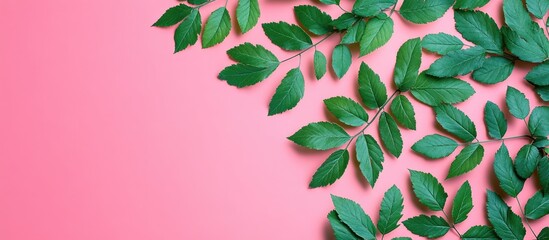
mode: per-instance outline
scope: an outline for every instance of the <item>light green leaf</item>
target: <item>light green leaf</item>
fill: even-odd
[[[507,79],[511,74],[513,70],[514,66],[514,62],[510,60],[503,57],[493,56],[485,59],[483,66],[473,71],[472,76],[473,79],[479,82],[487,84],[493,84],[501,82]]]
[[[372,18],[366,23],[366,27],[363,35],[359,43],[360,47],[360,56],[363,56],[372,52],[387,43],[391,37],[393,33],[393,20],[384,13],[380,13],[380,14]]]
[[[413,107],[411,103],[406,96],[402,95],[398,95],[398,96],[394,98],[390,106],[391,111],[393,115],[400,124],[405,127],[409,129],[415,130],[416,128],[415,112]]]
[[[549,174],[538,174],[538,180],[542,190],[546,193],[549,193]],[[549,160],[547,156],[540,159],[538,166],[538,173],[545,173],[549,172]]]
[[[543,32],[538,26],[533,26],[531,30],[536,34],[532,34],[525,37],[520,35],[506,26],[503,26],[501,29],[503,36],[504,43],[506,47],[512,54],[516,56],[521,60],[528,62],[537,63],[543,62],[548,56],[549,47],[544,45],[539,45],[535,42],[534,38],[541,38],[540,33],[543,34]]]
[[[347,30],[340,43],[341,44],[351,44],[356,43],[360,41],[363,35],[366,28],[366,22],[362,20],[359,20],[359,21]]]
[[[429,238],[437,238],[445,235],[450,229],[449,225],[442,217],[434,216],[419,215],[415,217],[407,219],[408,220],[403,221],[404,226],[411,232],[417,235]]]
[[[439,77],[451,77],[459,75],[464,75],[481,67],[485,59],[485,50],[481,47],[476,46],[468,49],[452,51],[438,59],[432,64],[427,71],[427,74]]]
[[[201,29],[201,17],[199,12],[197,9],[193,9],[186,18],[182,21],[180,25],[176,28],[174,36],[175,48],[174,54],[185,49],[189,46],[195,44],[198,39],[199,34]]]
[[[516,197],[522,190],[524,185],[524,181],[517,175],[513,166],[513,163],[506,146],[503,143],[496,153],[494,163],[494,171],[496,176],[499,181],[500,186],[509,196]]]
[[[240,45],[234,47],[228,50],[227,53],[232,59],[243,64],[256,67],[265,68],[272,67],[276,67],[279,65],[279,61],[275,55],[271,52],[260,45],[254,45],[247,42]]]
[[[370,17],[375,16],[382,12],[384,10],[396,4],[397,0],[358,0],[354,3],[353,7],[352,12],[357,15],[363,17]]]
[[[541,191],[537,191],[533,197],[529,199],[525,206],[525,216],[529,219],[533,219],[533,220],[541,218],[548,214],[549,214],[549,193],[545,194]]]
[[[321,52],[317,50],[315,50],[314,57],[314,67],[315,75],[317,80],[321,79],[325,74],[326,72],[327,61],[325,55]]]
[[[398,158],[402,152],[403,145],[402,138],[400,131],[395,121],[392,116],[385,112],[382,112],[379,119],[379,131],[381,139],[384,145],[390,153],[394,156]]]
[[[484,111],[484,120],[488,130],[490,137],[497,139],[502,139],[507,131],[507,121],[504,114],[496,104],[490,101],[488,101],[485,106]]]
[[[469,145],[462,149],[462,150],[456,157],[452,163],[448,172],[447,179],[461,175],[470,171],[480,164],[484,155],[484,150],[483,146],[477,143]]]
[[[403,204],[403,197],[401,191],[394,185],[386,191],[382,200],[381,205],[379,212],[379,220],[377,224],[378,229],[382,234],[386,234],[396,229],[399,225],[398,223],[402,216],[403,216],[402,212],[404,207]]]
[[[473,226],[462,235],[462,240],[499,240],[499,238],[495,232],[491,227],[487,226],[477,225],[479,226]]]
[[[511,114],[515,117],[519,119],[524,119],[528,116],[530,109],[529,105],[529,101],[523,93],[516,89],[510,86],[508,86],[506,93],[506,103],[509,110]]]
[[[364,124],[368,121],[368,116],[366,112],[360,104],[349,98],[343,97],[332,97],[324,100],[325,105],[330,112],[342,122],[350,126],[360,126]]]
[[[312,46],[312,41],[310,37],[297,25],[289,24],[285,22],[272,22],[262,24],[263,29],[265,33],[272,43],[276,45],[285,50],[303,50]]]
[[[327,216],[334,233],[336,240],[362,240],[352,232],[352,230],[339,219],[337,212],[333,209]]]
[[[211,14],[206,23],[204,29],[202,36],[202,48],[208,48],[220,43],[227,37],[231,29],[231,21],[229,13],[225,7],[221,7],[216,10]]]
[[[413,87],[415,83],[418,76],[419,68],[421,64],[421,41],[418,37],[407,41],[400,47],[397,53],[397,57],[394,72],[394,81],[399,91],[406,91]]]
[[[469,117],[465,115],[462,111],[451,105],[441,105],[436,107],[435,106],[436,117],[437,121],[445,130],[466,142],[470,142],[475,139],[477,135],[476,128],[474,124]]]
[[[257,23],[260,15],[260,10],[258,0],[238,0],[238,4],[236,10],[236,16],[238,24],[242,33],[245,33],[252,29]]]
[[[465,181],[462,185],[457,192],[455,197],[453,201],[452,212],[452,217],[454,224],[460,223],[467,219],[468,215],[473,208],[473,204],[471,187],[468,181]]]
[[[515,214],[497,194],[487,189],[487,206],[488,218],[490,222],[493,226],[496,233],[500,238],[505,239],[509,239],[520,240],[524,239],[525,233],[525,229],[519,216]]]
[[[543,63],[536,66],[526,75],[525,79],[529,82],[535,85],[540,86],[549,86],[549,61],[547,61]]]
[[[347,13],[344,13],[339,17],[333,20],[330,24],[332,26],[338,30],[345,30],[351,27],[356,21],[360,20],[360,18],[357,18],[354,14],[345,12]]]
[[[362,173],[372,187],[373,188],[383,168],[382,164],[384,160],[383,153],[380,147],[376,141],[372,136],[368,135],[361,135],[357,137],[356,144],[356,156],[359,163],[359,167]]]
[[[488,52],[503,54],[503,43],[501,34],[497,25],[493,19],[486,13],[479,11],[466,11],[456,10],[454,16],[456,24],[456,29],[462,34],[463,38],[484,48]]]
[[[352,62],[352,57],[350,49],[345,45],[339,44],[334,49],[332,56],[332,67],[338,78],[342,78],[347,72]]]
[[[529,144],[522,147],[517,154],[515,160],[515,168],[516,172],[521,178],[526,179],[530,177],[536,169],[538,165],[539,160],[541,156],[538,149],[534,146]]]
[[[234,86],[240,88],[248,86],[253,85],[267,78],[278,66],[278,64],[267,67],[257,67],[239,63],[229,66],[224,69],[219,73],[218,78],[222,80],[226,80],[229,85]]]
[[[333,28],[330,24],[332,22],[332,18],[326,13],[322,11],[318,8],[314,6],[307,5],[294,6],[294,12],[296,15],[297,19],[305,29],[314,34],[319,35],[323,35],[331,32]]]
[[[348,164],[349,158],[349,151],[341,149],[332,153],[328,158],[317,170],[313,176],[311,181],[309,185],[310,188],[314,188],[327,186],[332,184],[338,179],[342,176]]]
[[[166,10],[166,12],[151,26],[160,27],[166,27],[174,25],[181,21],[191,13],[192,8],[189,7],[183,4],[178,5],[170,8]]]
[[[350,140],[350,136],[345,132],[345,130],[336,124],[328,122],[318,122],[316,123],[311,123],[303,127],[291,136],[288,139],[301,146],[317,150],[325,150],[338,147]]]
[[[442,17],[447,10],[454,4],[454,0],[404,0],[400,8],[399,12],[402,17],[407,20],[414,23],[421,24],[431,22],[436,20]]]
[[[549,106],[539,106],[534,108],[528,122],[528,128],[531,134],[534,136],[544,137],[549,135]]]
[[[362,209],[357,203],[351,200],[333,195],[331,195],[333,203],[335,207],[339,217],[354,233],[361,237],[365,239],[375,239],[376,233],[375,225],[373,223],[371,219]]]
[[[481,7],[485,5],[490,1],[488,0],[456,0],[456,2],[453,7],[455,9],[459,9],[470,10]]]
[[[435,34],[429,34],[424,37],[422,41],[422,47],[428,51],[440,54],[440,55],[444,55],[448,53],[453,51],[462,49],[464,43],[460,39],[454,36],[442,32]]]
[[[549,1],[545,0],[526,0],[526,4],[528,11],[538,19],[542,19],[545,14],[549,11]]]
[[[304,78],[300,69],[296,68],[289,71],[286,76],[282,79],[281,84],[277,87],[276,91],[271,100],[269,104],[269,111],[268,115],[270,116],[284,112],[291,109],[295,107],[302,98],[304,94]]]
[[[412,146],[412,150],[429,158],[434,159],[442,158],[448,156],[457,148],[458,144],[453,140],[447,137],[437,134],[427,135],[417,142]]]
[[[360,68],[358,76],[359,93],[361,97],[363,102],[367,107],[371,109],[375,109],[380,107],[384,104],[387,99],[387,91],[385,85],[381,82],[380,78],[369,66],[362,62]]]
[[[415,195],[419,200],[423,204],[429,208],[434,211],[439,211],[443,210],[446,200],[448,196],[443,187],[437,179],[431,174],[413,170],[409,170],[411,175],[410,177]]]
[[[455,78],[439,78],[428,75],[423,71],[418,77],[415,85],[411,90],[412,95],[419,101],[431,106],[437,106],[443,104],[453,104],[465,101],[475,93],[475,91],[469,83]]]

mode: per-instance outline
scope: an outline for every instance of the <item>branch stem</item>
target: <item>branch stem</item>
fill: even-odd
[[[455,226],[455,225],[452,221],[451,226],[458,235],[460,238],[461,240],[462,236],[461,234],[458,230]],[[447,221],[450,222],[450,218],[449,217],[443,209],[442,212],[444,215]]]
[[[508,137],[500,139],[496,139],[480,141],[479,142],[478,138],[476,142],[462,143],[461,143],[457,145],[463,146],[467,146],[473,144],[479,144],[484,143],[497,142],[514,139],[525,138],[533,139],[532,138],[530,135],[522,135],[518,136]]]
[[[532,228],[524,213],[522,206],[518,197],[515,197],[516,200],[519,207],[521,213],[523,217],[525,222],[529,229],[532,233],[534,235],[535,239],[538,239],[538,237]]]
[[[336,32],[330,32],[330,33],[316,43],[310,46],[298,53],[292,56],[281,61],[279,61],[279,63],[283,63],[299,56],[299,57],[304,53],[312,48],[316,48],[316,46],[324,41],[334,34]]]

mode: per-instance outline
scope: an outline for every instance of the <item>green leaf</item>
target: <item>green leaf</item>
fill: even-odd
[[[229,13],[225,7],[221,7],[216,10],[211,14],[206,23],[204,29],[202,36],[202,47],[207,48],[213,46],[222,42],[228,35],[230,31],[231,27],[231,21]]]
[[[468,49],[452,51],[438,59],[432,64],[427,71],[427,74],[439,77],[451,77],[459,75],[464,75],[481,67],[485,59],[485,50],[481,47],[476,46]]]
[[[354,3],[353,7],[352,12],[357,15],[363,17],[370,17],[375,16],[382,12],[384,10],[396,4],[397,0],[358,0]]]
[[[342,176],[348,164],[349,158],[349,151],[341,149],[332,153],[328,158],[317,170],[313,176],[312,180],[309,185],[310,188],[314,188],[327,186],[332,184],[338,179]]]
[[[549,139],[548,139],[545,137],[538,137],[540,138],[536,138],[532,144],[533,145],[538,148],[543,148],[549,146]]]
[[[380,14],[372,18],[366,23],[366,27],[363,35],[360,41],[360,56],[363,56],[372,52],[387,43],[391,37],[393,33],[393,26],[394,24],[392,19],[384,13],[380,13]]]
[[[526,179],[530,177],[536,169],[538,165],[539,160],[541,156],[538,149],[534,146],[529,144],[522,147],[517,154],[515,160],[515,168],[516,172],[521,178]]]
[[[247,42],[240,45],[234,47],[228,50],[227,53],[232,59],[243,64],[256,67],[265,68],[272,67],[276,67],[279,65],[279,61],[275,55],[271,52],[260,45],[254,45]]]
[[[549,227],[544,227],[540,232],[538,235],[538,239],[541,240],[549,240]]]
[[[350,126],[360,126],[364,124],[368,121],[368,116],[366,112],[360,104],[349,98],[343,97],[332,97],[324,100],[325,105],[330,112],[342,122]]]
[[[351,44],[356,43],[360,41],[363,35],[366,28],[366,22],[362,20],[359,20],[359,21],[348,29],[342,39],[340,43],[343,44]]]
[[[487,206],[488,218],[490,222],[493,226],[496,233],[500,238],[505,239],[511,239],[520,240],[524,239],[525,233],[525,229],[519,216],[513,213],[511,209],[506,204],[497,194],[487,189]]]
[[[469,83],[455,78],[439,78],[428,75],[423,71],[418,77],[415,85],[411,90],[412,95],[419,101],[431,106],[437,106],[443,104],[453,104],[463,102],[473,95],[475,91]]]
[[[403,216],[402,212],[404,207],[403,204],[403,197],[401,191],[394,185],[386,191],[382,200],[381,205],[379,212],[379,220],[377,226],[380,232],[384,235],[396,229],[399,225],[398,223],[402,216]]]
[[[526,75],[525,79],[529,82],[535,85],[540,86],[549,86],[549,61],[547,61],[543,63],[536,66]]]
[[[435,106],[436,117],[437,121],[445,130],[466,142],[470,142],[475,139],[477,135],[476,128],[474,124],[469,117],[465,115],[462,111],[451,105],[441,105],[436,107]]]
[[[325,55],[321,52],[317,50],[315,50],[314,57],[314,67],[315,75],[317,80],[321,79],[325,74],[326,72],[327,61]]]
[[[457,192],[455,197],[453,201],[452,212],[452,216],[454,224],[460,223],[467,219],[468,215],[473,208],[473,204],[471,187],[468,181],[465,181],[462,185]]]
[[[439,211],[443,210],[446,200],[448,196],[443,187],[435,177],[429,173],[422,172],[413,170],[409,170],[411,175],[410,177],[415,195],[419,200],[423,204],[433,211]]]
[[[549,193],[549,174],[538,174],[538,178],[541,188],[545,193]],[[545,173],[549,172],[549,160],[547,156],[540,159],[538,166],[538,173]]]
[[[176,28],[174,36],[175,48],[174,54],[185,49],[189,46],[195,44],[198,38],[201,28],[201,17],[199,12],[197,9],[193,9],[186,18],[182,21],[180,25]]]
[[[269,116],[281,113],[291,109],[295,107],[302,98],[304,94],[304,78],[300,69],[298,68],[294,68],[288,72],[286,76],[282,79],[281,84],[277,87],[276,91],[271,100],[269,104]]]
[[[413,240],[411,238],[407,237],[394,237],[396,238],[392,238],[392,240]]]
[[[407,41],[400,47],[397,53],[397,57],[394,72],[394,81],[399,91],[406,91],[413,87],[415,83],[418,76],[419,68],[421,64],[421,41],[418,37]]]
[[[277,68],[278,64],[268,67],[260,67],[252,66],[244,64],[235,64],[227,67],[219,73],[218,78],[222,80],[226,80],[229,85],[234,86],[240,88],[248,86],[253,85],[267,78]]]
[[[355,17],[355,15],[351,13],[344,13],[339,17],[333,20],[330,24],[332,26],[338,30],[345,30],[349,28],[358,20],[360,20],[359,18]]]
[[[549,11],[549,1],[545,0],[526,0],[526,4],[528,11],[538,19],[542,19],[545,14]]]
[[[260,10],[258,0],[238,0],[238,4],[236,10],[236,16],[238,24],[242,33],[245,33],[252,29],[257,23],[260,15]]]
[[[373,223],[371,219],[368,215],[364,213],[363,209],[355,202],[351,200],[333,195],[331,195],[333,203],[335,207],[339,217],[354,233],[361,237],[365,239],[375,239],[376,233],[375,225]]]
[[[486,13],[479,11],[464,11],[456,10],[454,15],[457,31],[460,32],[465,39],[480,46],[490,52],[499,54],[503,54],[503,43],[501,34],[497,25],[493,19]]]
[[[528,122],[528,128],[530,132],[533,136],[537,136],[542,137],[549,135],[549,107],[547,106],[539,106],[534,108]]]
[[[333,28],[330,24],[332,22],[332,18],[327,14],[318,8],[314,6],[308,5],[302,5],[294,7],[294,11],[296,15],[297,19],[305,29],[314,34],[319,35],[323,35],[331,32]]]
[[[462,49],[464,43],[460,39],[454,36],[442,32],[435,34],[429,34],[424,37],[422,41],[422,47],[428,51],[443,55],[453,51]]]
[[[367,107],[371,109],[375,109],[381,107],[386,102],[387,98],[387,91],[385,85],[381,82],[380,78],[369,66],[362,62],[360,68],[358,76],[359,93],[361,97],[363,102]]]
[[[528,62],[539,63],[544,61],[548,56],[549,47],[545,46],[545,44],[541,45],[537,44],[535,38],[541,38],[540,33],[543,33],[539,27],[533,26],[532,29],[535,33],[525,37],[520,35],[506,26],[503,26],[501,29],[503,36],[504,43],[506,47],[512,54],[516,56],[521,60]]]
[[[447,10],[454,4],[454,0],[404,0],[402,5],[399,11],[400,15],[405,19],[413,23],[422,24],[434,21],[442,17]]]
[[[529,29],[528,27],[534,24],[530,16],[526,10],[523,5],[523,1],[519,0],[503,0],[503,10],[505,22],[512,30],[517,32],[521,35],[529,35]]]
[[[350,49],[345,45],[339,44],[334,49],[332,56],[332,67],[338,78],[342,78],[347,72],[352,62],[352,57]]]
[[[336,240],[361,240],[357,235],[353,233],[351,229],[340,220],[336,211],[332,210],[327,216],[334,233]]]
[[[330,5],[333,4],[338,5],[340,4],[340,0],[319,0],[320,2],[326,4]]]
[[[484,111],[484,120],[488,130],[490,137],[497,139],[502,139],[507,131],[507,121],[504,114],[496,104],[490,101],[488,101],[485,106]]]
[[[477,225],[479,226],[474,226],[472,227],[463,234],[461,239],[464,240],[499,240],[499,238],[495,232],[491,227],[487,226]]]
[[[503,143],[496,153],[494,163],[494,171],[496,176],[499,181],[500,186],[509,196],[516,197],[522,190],[524,185],[524,181],[517,175],[513,166],[513,163],[506,146]]]
[[[183,4],[178,5],[170,8],[166,10],[166,12],[151,26],[160,27],[166,27],[174,25],[180,22],[191,13],[192,8],[189,7]]]
[[[415,112],[413,107],[411,103],[406,96],[402,95],[397,95],[392,102],[390,108],[393,115],[400,124],[409,129],[415,130],[416,128]]]
[[[404,226],[411,232],[417,235],[429,238],[437,238],[445,235],[450,229],[449,225],[442,217],[434,216],[419,215],[415,217],[407,219],[408,220],[403,221]]]
[[[514,62],[510,60],[503,57],[493,56],[485,59],[483,66],[473,71],[472,78],[478,82],[486,84],[493,84],[501,82],[507,79],[511,74],[513,70],[514,66]]]
[[[503,9],[505,21],[509,28],[502,28],[505,37],[509,39],[509,44],[506,39],[507,48],[515,55],[519,57],[521,60],[533,62],[540,62],[549,57],[549,41],[545,35],[544,31],[539,26],[536,22],[532,21],[531,17],[525,9],[521,0],[504,0]]]
[[[382,112],[379,119],[379,131],[383,144],[392,155],[398,158],[402,152],[403,144],[402,137],[399,129],[394,119],[386,112]]]
[[[458,144],[453,140],[447,137],[437,134],[433,134],[431,135],[427,135],[417,142],[412,146],[412,150],[429,158],[434,159],[442,158],[448,156],[457,148]]]
[[[485,5],[490,1],[488,0],[456,0],[456,2],[453,7],[455,9],[459,9],[470,10],[481,7]]]
[[[312,46],[312,41],[310,37],[297,25],[289,24],[285,22],[274,22],[270,23],[266,23],[262,24],[263,29],[265,33],[272,43],[276,45],[285,50],[303,50],[308,48]]]
[[[510,86],[508,86],[506,93],[506,103],[509,110],[511,114],[515,117],[519,119],[524,119],[528,116],[530,109],[529,105],[529,101],[523,93],[516,89]]]
[[[529,219],[533,219],[533,220],[541,218],[548,214],[549,214],[549,194],[545,194],[541,191],[537,191],[533,197],[529,199],[525,206],[525,216]]]
[[[372,187],[373,188],[383,168],[382,164],[384,160],[383,153],[380,147],[376,141],[372,136],[368,135],[361,135],[357,137],[356,144],[356,156],[359,163],[359,167],[362,173]]]
[[[470,171],[480,164],[484,155],[484,150],[483,146],[477,143],[469,145],[462,149],[462,150],[456,157],[452,163],[448,172],[447,179],[461,175]]]
[[[319,122],[315,123],[311,123],[303,127],[291,136],[288,139],[301,146],[317,150],[325,150],[338,147],[350,140],[350,136],[345,132],[345,130],[338,125],[333,123],[327,122]]]
[[[535,88],[536,92],[543,101],[549,101],[549,86],[545,86],[541,87],[540,86],[536,86]]]
[[[199,5],[207,2],[209,0],[188,0],[189,3],[193,5]]]

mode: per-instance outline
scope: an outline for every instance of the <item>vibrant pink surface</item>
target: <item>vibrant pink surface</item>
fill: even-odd
[[[395,34],[388,44],[374,53],[355,61],[349,73],[342,80],[335,80],[333,72],[320,81],[313,80],[311,67],[312,51],[304,55],[302,65],[307,80],[305,97],[296,109],[279,116],[267,117],[267,104],[277,85],[287,70],[297,65],[297,60],[284,64],[266,81],[250,88],[236,89],[216,79],[217,72],[231,63],[224,50],[244,41],[264,44],[282,58],[291,55],[274,47],[257,27],[244,36],[232,32],[228,40],[212,49],[202,50],[198,45],[173,56],[172,30],[149,27],[174,1],[29,1],[1,0],[0,17],[3,27],[0,43],[0,196],[0,239],[135,239],[330,239],[331,231],[325,216],[332,208],[330,193],[357,200],[375,220],[383,192],[395,183],[405,193],[405,218],[428,211],[420,207],[411,193],[407,169],[428,171],[443,180],[452,158],[430,162],[412,153],[408,147],[427,133],[438,131],[431,108],[414,101],[419,124],[418,131],[404,131],[405,150],[399,160],[386,156],[385,168],[374,190],[365,185],[353,162],[341,180],[331,187],[311,190],[307,188],[310,177],[330,152],[313,152],[295,146],[284,138],[309,122],[331,119],[323,108],[322,99],[338,95],[357,97],[356,80],[359,62],[364,60],[388,83],[391,79],[396,50],[407,39],[441,31],[454,34],[452,11],[436,22],[420,26],[407,23],[395,14]],[[484,209],[486,188],[498,189],[490,166],[499,143],[486,144],[486,159],[472,173],[444,182],[451,199],[462,182],[468,179],[472,182],[475,206],[470,218],[458,227],[463,233],[469,226],[486,223]],[[531,66],[521,64],[507,82],[492,86],[473,84],[477,92],[467,103],[456,105],[470,115],[477,124],[480,139],[487,139],[482,117],[482,108],[488,99],[503,106],[506,86],[511,84],[527,93],[532,105],[542,104],[522,78]],[[260,2],[263,10],[260,23],[281,20],[295,22],[290,6],[298,2],[266,0]],[[501,25],[501,1],[493,1],[483,9],[495,17]],[[507,136],[522,135],[526,130],[522,122],[512,118]],[[534,191],[534,181],[529,179],[520,197],[524,204]],[[328,55],[338,39],[334,37],[318,47]],[[512,140],[507,143],[513,156],[526,140]],[[413,236],[403,226],[387,237]],[[203,8],[204,14],[223,5],[220,1]],[[533,228],[540,231],[546,218],[532,223]],[[424,70],[435,57],[429,54],[422,64]],[[334,15],[342,12],[334,7],[323,7]],[[233,13],[236,1],[230,0],[228,5]],[[449,233],[445,239],[455,239],[454,233]],[[516,203],[508,199],[517,213]],[[373,127],[369,132],[378,135]]]

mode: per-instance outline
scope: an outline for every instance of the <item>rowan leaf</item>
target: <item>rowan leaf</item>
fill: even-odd
[[[387,99],[387,91],[385,85],[381,82],[380,78],[369,66],[362,62],[360,68],[358,76],[359,93],[361,97],[363,102],[367,107],[371,109],[375,109],[380,107],[384,104]]]
[[[357,203],[351,200],[333,195],[332,195],[332,201],[335,207],[339,217],[354,233],[361,237],[365,239],[375,239],[376,233],[375,226],[370,218]]]
[[[516,172],[521,178],[526,179],[530,177],[536,169],[538,165],[541,156],[538,149],[534,145],[527,144],[520,149],[516,156],[514,165]]]
[[[455,78],[439,78],[428,75],[423,71],[418,77],[415,85],[411,90],[412,95],[419,101],[431,106],[437,106],[443,104],[453,104],[463,102],[473,95],[475,91],[469,83]]]
[[[361,40],[364,33],[366,29],[366,21],[360,20],[358,22],[349,28],[347,30],[340,43],[341,44],[353,44],[358,42]]]
[[[477,143],[469,145],[462,149],[462,150],[456,157],[452,163],[448,172],[447,179],[461,175],[470,171],[480,164],[484,155],[484,150],[483,146]]]
[[[284,112],[291,109],[295,107],[302,98],[304,94],[304,78],[300,69],[295,67],[294,69],[290,70],[287,74],[282,80],[271,100],[269,104],[269,111],[268,115],[270,116]]]
[[[317,122],[315,123],[311,123],[303,127],[291,136],[288,139],[301,146],[317,150],[325,150],[338,147],[349,141],[351,137],[347,134],[343,128],[336,124],[328,122]]]
[[[549,193],[549,174],[538,174],[538,181],[544,193]],[[547,156],[546,156],[539,160],[538,169],[538,173],[545,173],[549,172],[549,160]]]
[[[397,57],[394,72],[394,81],[399,91],[406,91],[413,87],[415,83],[418,76],[419,68],[421,64],[421,40],[418,38],[414,38],[405,42],[399,49],[397,53]]]
[[[511,114],[515,117],[519,119],[525,119],[529,113],[530,111],[529,101],[524,94],[515,88],[508,86],[506,93],[506,103],[509,110]]]
[[[383,168],[382,164],[384,160],[383,152],[377,142],[372,136],[368,135],[361,135],[357,137],[356,144],[356,156],[361,172],[366,179],[373,188]]]
[[[361,238],[356,235],[348,226],[344,224],[338,216],[337,212],[333,209],[327,216],[334,233],[336,240],[361,240]]]
[[[377,224],[377,227],[381,233],[385,235],[394,230],[400,225],[398,223],[403,215],[403,197],[401,191],[394,185],[386,191],[382,200],[381,205],[379,212],[379,220]]]
[[[279,61],[275,55],[271,52],[260,45],[254,45],[247,42],[231,48],[226,53],[234,60],[240,63],[251,66],[262,68],[274,67],[278,67]]]
[[[349,152],[343,149],[339,149],[332,153],[322,165],[318,168],[313,177],[309,185],[310,188],[314,188],[327,186],[332,184],[343,175],[348,164],[349,158]]]
[[[539,219],[543,217],[548,214],[549,214],[549,193],[545,193],[541,191],[537,191],[534,196],[529,199],[525,206],[525,215],[528,219],[532,219],[534,220]]]
[[[382,142],[389,152],[394,156],[398,158],[402,152],[403,144],[402,137],[399,129],[395,121],[392,116],[385,112],[382,112],[379,119],[379,131]]]
[[[272,74],[272,73],[278,67],[278,63],[271,66],[265,67],[260,67],[243,64],[240,63],[229,66],[224,69],[219,73],[218,78],[222,80],[226,80],[229,85],[234,86],[241,88],[253,85],[265,79]]]
[[[197,9],[193,9],[189,14],[179,25],[176,29],[174,35],[175,49],[174,54],[185,49],[189,46],[195,44],[198,38],[201,28],[201,17],[199,12]]]
[[[354,3],[353,7],[352,12],[357,15],[363,17],[370,17],[375,16],[382,12],[384,10],[396,4],[397,0],[358,0]]]
[[[366,27],[363,34],[359,44],[360,46],[360,56],[363,56],[372,52],[382,46],[386,44],[391,37],[393,33],[393,26],[394,24],[392,19],[384,13],[381,13],[376,16],[372,18],[366,23]]]
[[[394,98],[390,106],[391,111],[396,120],[403,126],[409,129],[416,130],[416,125],[415,112],[413,106],[406,96],[402,95],[398,95],[398,96]]]
[[[285,50],[303,50],[312,46],[312,41],[310,37],[297,25],[289,24],[285,22],[273,22],[262,24],[264,32],[271,41],[274,44]]]
[[[457,30],[465,39],[482,47],[488,52],[503,54],[503,43],[501,34],[497,25],[493,19],[486,13],[479,11],[467,11],[455,10],[454,16]]]
[[[323,35],[330,32],[334,29],[330,24],[332,21],[332,17],[315,6],[307,5],[294,6],[294,12],[299,22],[305,29],[312,33],[316,35]]]
[[[445,235],[450,229],[449,225],[442,217],[434,216],[419,215],[415,217],[407,219],[408,220],[403,221],[404,226],[411,232],[417,235],[429,238],[437,238]]]
[[[496,233],[501,239],[511,239],[520,240],[524,239],[525,233],[525,229],[519,216],[512,212],[509,206],[501,199],[499,195],[487,189],[487,205],[488,219],[493,226]]]
[[[511,74],[513,70],[514,66],[514,62],[510,60],[503,57],[493,56],[485,59],[481,67],[473,71],[472,78],[478,82],[486,84],[493,84],[501,82],[507,79]]]
[[[342,78],[347,72],[352,62],[352,55],[350,49],[346,46],[348,45],[338,44],[334,49],[332,56],[332,67],[338,78]]]
[[[329,24],[338,30],[345,30],[350,28],[353,24],[361,19],[354,15],[354,14],[346,12],[347,13],[344,13],[334,20]]]
[[[229,13],[225,7],[222,7],[212,12],[210,16],[206,22],[202,36],[202,48],[208,48],[220,43],[227,37],[231,29],[231,21]]]
[[[166,10],[166,12],[151,26],[160,27],[166,27],[174,25],[180,22],[191,13],[192,8],[188,6],[183,4],[178,5],[170,8]]]
[[[443,55],[453,51],[462,49],[464,43],[460,39],[454,36],[442,32],[435,34],[429,34],[424,37],[422,41],[422,47],[428,51]]]
[[[499,240],[499,238],[495,232],[491,227],[487,226],[478,225],[472,227],[468,230],[462,235],[462,240]]]
[[[400,8],[399,12],[402,17],[407,20],[414,23],[418,24],[422,24],[434,21],[442,17],[447,10],[454,4],[454,0],[404,0]]]
[[[368,121],[368,116],[366,112],[360,104],[349,98],[343,97],[334,97],[323,100],[328,110],[337,118],[342,122],[350,126],[360,126],[364,124]]]
[[[528,128],[530,132],[533,136],[544,137],[549,135],[549,106],[538,106],[533,109],[530,117],[528,123]]]
[[[260,10],[258,0],[238,0],[238,4],[236,10],[236,16],[238,24],[242,33],[245,33],[252,29],[257,23],[260,15]]]
[[[504,114],[496,104],[490,101],[488,101],[485,106],[484,111],[484,120],[489,133],[490,137],[497,139],[502,139],[507,131],[507,121]]]
[[[546,15],[549,10],[549,1],[545,0],[526,0],[526,5],[529,12],[537,18],[542,19],[544,15]]]
[[[463,75],[482,67],[483,63],[485,59],[485,51],[482,47],[476,46],[468,49],[452,51],[438,59],[432,64],[427,71],[427,74],[439,77],[453,77],[459,75]]]
[[[436,117],[437,121],[445,130],[459,138],[464,141],[470,142],[476,138],[477,134],[475,125],[468,116],[463,113],[462,111],[451,105],[441,105],[436,107],[435,106]]]
[[[471,187],[468,181],[465,181],[462,185],[458,190],[454,198],[452,208],[452,217],[454,224],[460,223],[467,219],[468,215],[473,208],[473,204]]]
[[[488,0],[456,0],[456,2],[453,7],[455,9],[459,9],[470,10],[481,7],[485,5],[490,1]]]
[[[443,187],[437,179],[431,174],[413,170],[409,170],[411,175],[410,177],[414,193],[421,203],[426,206],[430,209],[434,211],[439,211],[443,210],[446,200],[448,196]]]
[[[537,26],[532,26],[530,31],[534,33],[524,36],[522,36],[518,33],[506,26],[503,26],[501,29],[503,36],[504,43],[506,47],[511,53],[519,58],[519,59],[527,62],[538,63],[542,62],[549,57],[549,44],[545,44],[545,42],[541,40],[537,40],[542,38],[543,31]]]
[[[325,55],[321,52],[317,50],[315,50],[314,57],[314,61],[313,65],[314,65],[315,76],[318,81],[320,79],[325,75],[326,71],[327,61]]]
[[[494,163],[494,171],[497,178],[499,182],[499,186],[510,196],[515,197],[522,191],[524,184],[524,180],[521,179],[515,171],[512,160],[509,154],[507,147],[503,143],[496,153]]]
[[[532,84],[536,85],[537,86],[549,86],[549,61],[545,61],[545,62],[536,66],[526,75],[525,79]]]
[[[412,146],[412,150],[429,158],[434,159],[442,158],[448,156],[457,148],[458,144],[453,140],[447,137],[437,134],[427,135],[417,142]]]

